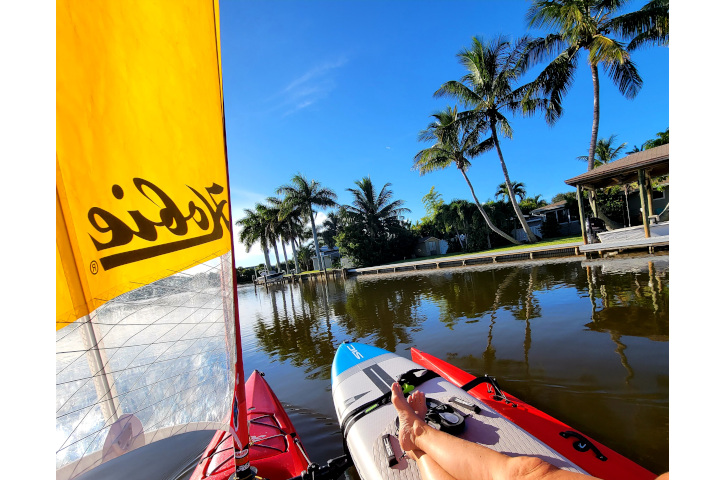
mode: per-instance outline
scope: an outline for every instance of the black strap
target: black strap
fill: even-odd
[[[486,375],[476,378],[459,387],[467,392],[479,385],[483,383],[487,383],[493,387],[494,393],[493,400],[501,400],[510,405],[514,407],[518,405],[508,400],[503,392],[500,388],[494,377],[491,377]]]
[[[425,415],[425,420],[428,424],[433,423],[437,426],[439,430],[455,435],[463,431],[465,424],[465,417],[456,412],[450,405],[431,398],[426,398],[426,404],[428,409]],[[452,415],[456,420],[451,421],[445,417],[445,413]]]
[[[367,402],[348,413],[343,419],[341,423],[341,427],[344,442],[346,443],[347,433],[353,424],[362,417],[378,408],[391,402],[392,391],[388,391],[379,397]],[[401,384],[406,384],[413,387],[416,387],[431,379],[440,376],[432,370],[420,369],[413,369],[401,374],[398,378],[397,382]]]

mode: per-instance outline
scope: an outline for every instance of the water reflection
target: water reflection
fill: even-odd
[[[618,264],[616,272],[632,274],[629,280],[627,275],[611,275],[604,272],[613,270],[605,263],[586,265],[592,311],[592,321],[586,325],[590,330],[609,334],[621,363],[627,373],[624,383],[629,384],[636,374],[626,355],[627,344],[622,340],[622,336],[644,337],[654,341],[669,341],[668,328],[668,291],[663,283],[664,271],[658,272],[654,261],[649,260],[645,266],[640,262]],[[598,309],[597,296],[601,305]]]
[[[293,285],[274,285],[265,293],[271,306],[271,316],[267,317],[264,310],[256,313],[254,331],[258,345],[270,356],[283,361],[289,361],[296,367],[302,368],[308,378],[330,378],[330,366],[335,353],[329,313],[325,295],[319,292],[321,301],[316,300],[311,288],[320,286],[312,284],[314,286],[304,285],[300,292],[295,293]],[[280,313],[280,301],[283,306]]]
[[[420,304],[421,300],[419,294],[413,289],[400,289],[393,286],[388,282],[357,282],[353,281],[348,284],[345,297],[334,304],[334,308],[340,325],[351,340],[365,341],[386,350],[395,351],[398,344],[411,342],[411,329],[418,326],[420,322],[416,309]]]
[[[494,374],[507,390],[608,445],[653,470],[663,471],[668,468],[668,417],[669,265],[667,256],[646,256],[639,258],[578,261],[567,259],[350,278],[311,281],[274,286],[240,297],[240,307],[252,319],[255,348],[302,389],[321,381],[329,388],[330,367],[337,347],[344,340],[362,341],[407,356],[406,350],[414,346],[453,363],[477,375]],[[329,391],[321,391],[312,405],[298,405],[335,417]]]
[[[499,268],[474,268],[445,272],[391,275],[344,280],[336,279],[271,286],[259,296],[270,305],[255,312],[255,333],[258,343],[268,355],[292,362],[314,378],[327,378],[336,346],[344,339],[363,341],[391,351],[412,345],[418,332],[430,333],[441,328],[455,332],[462,322],[468,325],[483,323],[487,342],[482,352],[486,369],[495,367],[494,328],[499,317],[523,322],[523,359],[528,371],[532,341],[532,321],[550,322],[552,318],[542,318],[545,309],[562,302],[580,306],[580,299],[587,298],[591,309],[587,317],[579,317],[580,325],[591,331],[607,334],[616,345],[616,350],[625,365],[623,337],[641,337],[656,341],[668,342],[668,265],[666,260],[640,262],[629,260],[613,265],[611,261],[545,263]],[[549,299],[550,305],[541,304]],[[455,356],[459,352],[446,352]]]

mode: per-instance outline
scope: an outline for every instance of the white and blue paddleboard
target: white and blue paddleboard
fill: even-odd
[[[357,421],[345,424],[346,441],[352,459],[363,480],[395,479],[400,480],[415,480],[421,478],[415,462],[404,456],[396,436],[396,411],[390,403],[374,408],[375,400],[389,392],[392,384],[404,373],[422,367],[408,359],[379,348],[359,343],[344,342],[339,346],[332,364],[332,393],[337,416],[340,424],[354,412],[370,412],[355,415]],[[458,416],[464,418],[464,427],[457,436],[509,455],[525,455],[538,457],[560,468],[575,472],[586,473],[553,450],[461,389],[439,376],[424,382],[415,388],[425,393],[426,398],[451,405]],[[460,404],[475,405],[478,409],[462,408]],[[360,409],[371,402],[371,406]]]

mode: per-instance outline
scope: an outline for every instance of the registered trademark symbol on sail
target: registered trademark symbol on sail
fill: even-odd
[[[95,260],[90,263],[90,270],[93,275],[96,275],[98,272],[98,264]]]

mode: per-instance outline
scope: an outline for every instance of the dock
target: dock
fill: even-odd
[[[582,241],[549,246],[524,248],[515,250],[487,253],[467,254],[431,259],[424,259],[401,263],[350,269],[346,272],[348,276],[379,274],[415,271],[490,264],[494,264],[550,258],[579,257],[583,259],[601,258],[626,253],[637,253],[644,252],[652,254],[658,252],[669,251],[669,236],[660,236],[644,239],[633,239],[585,245]]]
[[[597,243],[579,246],[579,250],[585,254],[597,254],[601,257],[612,252],[622,253],[633,250],[642,250],[646,249],[650,254],[665,249],[669,250],[669,235],[663,236],[653,236],[649,238],[627,239],[602,243]]]
[[[325,271],[306,272],[299,274],[289,273],[266,282],[259,279],[253,279],[252,283],[256,286],[262,286],[267,287],[271,285],[290,283],[294,283],[302,281],[315,280],[327,280],[331,278],[338,277],[347,278],[347,269],[328,269]]]
[[[550,258],[579,257],[583,259],[605,258],[628,253],[647,253],[652,254],[669,251],[669,235],[643,238],[624,239],[586,245],[580,241],[548,246],[523,248],[514,250],[485,253],[467,254],[431,259],[424,258],[408,262],[350,269],[329,269],[325,271],[311,272],[300,274],[287,274],[272,282],[256,284],[267,287],[273,284],[292,283],[311,280],[326,280],[337,277],[346,278],[350,276],[384,274],[482,265],[508,263]]]

